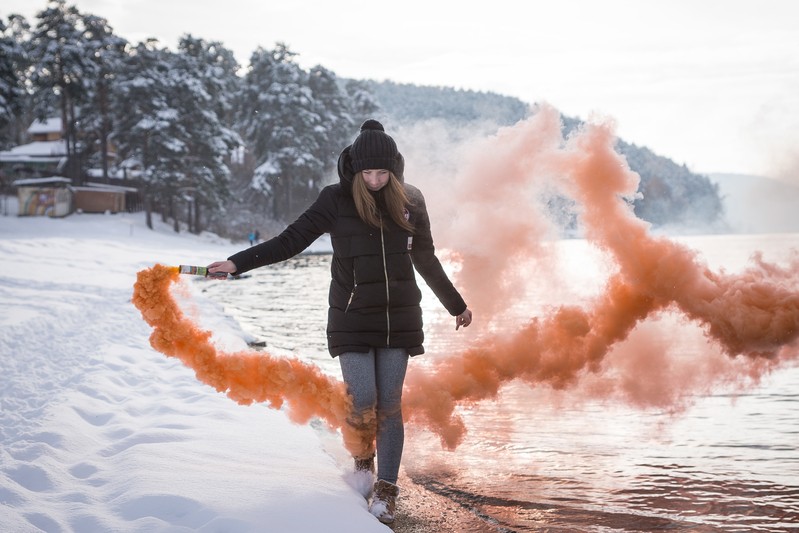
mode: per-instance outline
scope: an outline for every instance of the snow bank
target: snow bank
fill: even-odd
[[[284,414],[261,405],[242,407],[197,381],[189,369],[153,351],[147,342],[150,331],[130,302],[136,272],[155,263],[203,265],[237,251],[241,247],[212,236],[175,235],[167,226],[147,230],[142,215],[74,215],[64,219],[0,216],[0,252],[5,264],[0,290],[3,312],[0,316],[0,522],[4,531],[91,532],[125,531],[280,532],[375,532],[390,531],[367,512],[364,498],[346,482],[351,463],[338,438],[317,425],[300,426],[290,423]],[[246,347],[244,333],[187,279],[184,309],[214,334],[215,341],[229,350]]]

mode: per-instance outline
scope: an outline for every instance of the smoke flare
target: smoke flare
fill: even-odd
[[[372,436],[358,431],[345,422],[351,410],[351,400],[343,383],[323,374],[319,368],[292,358],[278,358],[267,353],[249,352],[225,353],[217,350],[211,341],[211,333],[200,329],[184,314],[170,292],[170,288],[179,278],[178,268],[160,265],[138,272],[132,300],[144,319],[154,329],[149,339],[153,348],[170,357],[175,357],[194,370],[197,378],[240,404],[248,405],[254,402],[265,402],[277,410],[285,404],[291,421],[302,424],[315,417],[322,419],[332,429],[341,429],[346,447],[355,456],[369,455],[372,444]]]

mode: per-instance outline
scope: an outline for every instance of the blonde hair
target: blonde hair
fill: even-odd
[[[406,219],[407,207],[410,202],[403,186],[393,172],[389,172],[389,179],[387,183],[380,191],[385,201],[385,206],[389,216],[398,226],[407,231],[413,231],[413,225]],[[353,177],[352,186],[353,197],[358,214],[363,221],[374,227],[380,228],[382,224],[381,216],[374,196],[368,188],[361,172],[357,172]]]

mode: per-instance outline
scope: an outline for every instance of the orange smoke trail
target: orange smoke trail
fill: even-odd
[[[584,307],[564,305],[533,320],[514,333],[484,336],[473,348],[435,362],[433,366],[409,369],[403,410],[407,419],[427,426],[439,435],[444,445],[452,449],[461,442],[466,429],[455,408],[497,396],[502,386],[512,380],[559,389],[576,386],[586,374],[602,372],[606,356],[643,321],[667,310],[676,310],[702,326],[708,338],[731,357],[746,356],[745,372],[755,378],[796,356],[799,333],[799,266],[783,269],[756,258],[756,265],[738,276],[713,272],[689,249],[666,239],[652,237],[645,222],[636,218],[625,199],[634,196],[639,180],[613,148],[614,138],[609,125],[589,125],[566,141],[561,137],[557,112],[545,108],[532,118],[500,132],[480,150],[484,157],[452,188],[450,201],[463,206],[457,228],[480,227],[478,234],[487,236],[475,246],[475,234],[468,234],[469,243],[459,242],[456,234],[449,235],[448,245],[459,252],[461,285],[467,288],[467,300],[494,308],[497,295],[502,295],[506,306],[513,302],[504,280],[520,279],[514,265],[503,264],[498,258],[516,257],[516,263],[534,260],[538,249],[522,240],[514,244],[493,236],[518,235],[519,216],[505,218],[502,204],[492,205],[490,195],[474,195],[475,191],[491,189],[495,182],[512,183],[517,198],[542,187],[535,182],[546,179],[578,203],[586,238],[612,257],[618,271],[608,279],[604,292]],[[473,306],[478,321],[482,308]],[[674,396],[650,401],[675,401]],[[523,295],[523,285],[515,290]],[[645,360],[646,352],[636,355]]]
[[[493,326],[469,349],[426,366],[411,365],[406,380],[403,408],[405,418],[437,432],[446,447],[455,448],[467,430],[456,408],[497,396],[503,386],[513,380],[560,390],[574,387],[594,376],[614,374],[608,360],[643,322],[674,310],[702,327],[708,339],[733,360],[742,361],[733,370],[754,378],[796,359],[799,340],[799,261],[783,269],[755,256],[752,267],[738,275],[712,271],[688,247],[650,234],[646,223],[636,218],[627,202],[636,192],[639,178],[613,149],[614,137],[608,125],[589,125],[567,140],[562,138],[558,114],[545,107],[530,119],[502,130],[477,151],[478,157],[448,190],[448,201],[460,206],[449,233],[444,226],[441,240],[460,255],[459,283],[477,316],[471,332],[483,322]],[[279,359],[262,353],[218,353],[210,342],[210,333],[202,331],[185,318],[168,291],[179,275],[173,270],[159,265],[139,273],[133,300],[153,329],[152,347],[193,367],[199,379],[243,404],[265,401],[277,409],[285,403],[291,419],[302,423],[315,416],[323,419],[332,428],[341,428],[347,449],[356,456],[372,452],[372,432],[358,432],[345,422],[351,406],[344,384],[324,376],[317,368],[292,359]],[[542,242],[552,225],[534,206],[537,199],[555,190],[576,201],[586,238],[609,256],[615,268],[600,294],[582,305],[562,305],[507,333],[493,330],[504,310],[527,298],[527,280],[539,275],[540,260],[546,252]],[[652,393],[638,385],[636,404],[670,406],[699,387],[737,377],[706,364],[702,378],[678,382],[682,375],[649,374],[648,378],[660,380]],[[626,353],[634,370],[676,360],[673,355],[656,351],[645,342],[633,353]]]
[[[373,434],[357,432],[345,421],[351,410],[351,400],[344,384],[325,375],[316,367],[295,359],[277,358],[265,353],[248,352],[228,353],[219,352],[210,341],[211,333],[200,329],[185,317],[170,292],[170,286],[180,278],[176,268],[159,265],[138,272],[132,300],[146,322],[154,329],[150,337],[152,347],[170,357],[175,357],[194,370],[197,378],[241,404],[248,405],[254,402],[267,402],[272,408],[281,408],[285,403],[289,418],[296,423],[305,423],[315,416],[323,420],[332,429],[341,429],[345,446],[355,457],[371,454]]]
[[[791,273],[758,259],[759,264],[740,275],[716,274],[699,262],[694,252],[667,239],[657,239],[648,234],[645,226],[632,216],[630,210],[620,208],[621,202],[612,203],[611,198],[626,191],[614,188],[619,176],[634,176],[621,157],[612,150],[612,135],[608,128],[593,126],[575,144],[576,151],[586,155],[572,170],[576,196],[586,208],[583,218],[589,237],[614,256],[624,279],[635,291],[651,298],[660,308],[674,304],[688,317],[705,326],[708,336],[721,345],[724,351],[731,356],[742,354],[752,357],[774,357],[792,347],[799,336],[799,292],[795,283],[797,271]]]

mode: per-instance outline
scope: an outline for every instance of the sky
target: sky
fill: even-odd
[[[205,0],[79,0],[73,3],[83,12],[104,16],[117,33],[134,43],[152,36],[171,48],[184,33],[224,43],[244,66],[256,47],[272,48],[278,41],[287,44],[305,69],[320,64],[344,78],[370,79],[488,91],[517,97],[529,103],[549,103],[568,116],[614,120],[620,138],[647,147],[697,172],[756,174],[799,182],[799,97],[799,3],[791,0],[674,0],[657,2],[634,0],[495,1],[471,6],[465,2],[412,0],[389,2],[294,0],[290,1],[232,0],[222,3]],[[31,20],[47,4],[42,0],[3,0],[0,14],[21,13]]]

